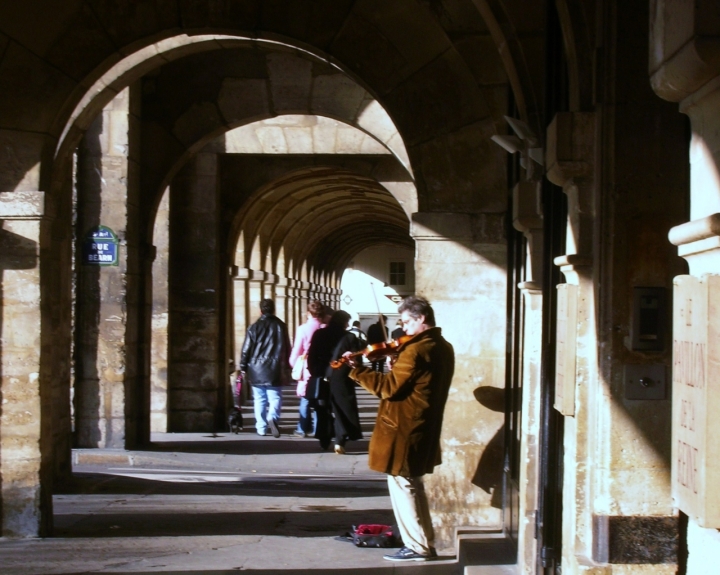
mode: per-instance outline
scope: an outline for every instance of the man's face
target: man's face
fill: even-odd
[[[416,319],[411,316],[408,311],[403,311],[401,314],[401,320],[404,332],[408,335],[412,336],[417,334],[425,330],[426,326],[424,324],[425,320],[425,316],[421,315]]]

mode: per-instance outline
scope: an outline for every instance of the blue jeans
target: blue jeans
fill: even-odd
[[[299,407],[299,419],[297,427],[297,432],[303,432],[309,435],[314,435],[316,424],[316,412],[310,408],[308,400],[304,397],[301,397]]]
[[[281,414],[282,402],[282,388],[279,386],[252,386],[255,419],[257,432],[264,435],[269,429],[269,420],[279,420]]]

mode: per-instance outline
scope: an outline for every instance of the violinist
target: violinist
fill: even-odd
[[[393,369],[386,374],[375,372],[361,364],[350,352],[345,354],[348,363],[354,367],[348,376],[381,399],[377,417],[369,448],[369,468],[388,474],[388,484],[395,517],[405,546],[395,553],[383,556],[388,560],[401,562],[426,560],[436,557],[434,545],[434,533],[422,477],[441,463],[440,438],[444,410],[454,370],[454,349],[442,336],[441,329],[435,325],[434,310],[425,298],[410,295],[399,307],[404,332],[410,338],[399,346]]]

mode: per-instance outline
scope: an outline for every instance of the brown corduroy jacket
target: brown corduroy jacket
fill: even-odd
[[[391,372],[384,374],[372,371],[364,366],[351,370],[350,377],[366,389],[381,399],[376,422],[369,448],[369,467],[376,471],[408,477],[416,477],[432,472],[434,467],[441,463],[440,440],[444,409],[454,370],[454,349],[442,336],[440,328],[434,327],[419,333],[399,348],[399,354]]]

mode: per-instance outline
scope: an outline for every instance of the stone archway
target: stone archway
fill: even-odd
[[[70,294],[70,239],[69,230],[71,186],[69,154],[74,144],[54,155],[70,117],[77,118],[63,142],[75,142],[105,102],[94,98],[107,87],[115,93],[169,58],[170,51],[157,49],[164,42],[177,49],[172,58],[207,49],[207,55],[230,45],[243,35],[275,43],[283,51],[287,45],[301,46],[341,68],[368,88],[388,112],[404,138],[417,184],[420,210],[431,213],[414,219],[414,234],[422,238],[423,285],[432,298],[445,304],[449,317],[453,316],[450,289],[435,280],[438,258],[468,267],[501,267],[502,216],[505,206],[504,155],[486,140],[497,131],[505,106],[506,82],[501,72],[486,74],[468,47],[463,51],[453,30],[463,28],[478,36],[487,59],[497,62],[496,49],[474,7],[466,2],[456,14],[441,17],[428,10],[418,11],[412,1],[385,7],[331,3],[293,6],[292,13],[258,15],[254,10],[204,9],[159,2],[138,26],[103,2],[94,6],[90,19],[80,17],[71,6],[54,15],[61,23],[39,47],[31,37],[25,44],[35,54],[28,58],[20,42],[5,53],[6,61],[14,61],[19,51],[31,64],[24,69],[46,71],[57,89],[32,90],[18,110],[13,140],[23,164],[6,188],[47,189],[48,214],[56,219],[37,234],[50,253],[44,254],[45,278],[43,299],[52,309],[67,310]],[[69,379],[69,317],[43,314],[42,337],[46,343],[54,342],[56,351],[35,354],[42,384],[61,397]],[[49,458],[44,483],[50,487],[52,476],[68,472],[69,450],[60,430],[43,452],[60,454]],[[152,254],[148,218],[129,245],[135,252],[131,259],[146,274]],[[473,459],[482,448],[487,429],[480,431],[479,440],[469,437],[461,439],[462,450],[451,449],[457,457]],[[469,288],[462,295],[479,320],[479,301],[486,297],[487,281],[481,280],[478,293]],[[48,408],[45,412],[46,426],[67,427],[69,418]],[[178,30],[208,33],[200,41],[178,42]],[[477,354],[477,348],[461,336],[461,352],[469,363]],[[492,346],[488,346],[489,371],[494,373],[501,354]],[[143,288],[136,286],[137,311],[147,306]],[[118,61],[118,74],[92,87]],[[144,324],[138,327],[137,345],[141,347],[148,336]],[[94,50],[73,51],[80,41],[92,43]],[[42,115],[31,119],[25,109],[44,110]],[[475,521],[470,512],[458,515],[460,522]],[[102,40],[89,31],[93,26],[104,31]],[[440,255],[437,246],[460,247]],[[127,437],[141,438],[145,432],[141,427]],[[86,100],[88,104],[75,114],[77,103]],[[152,201],[158,200],[163,187],[158,185]],[[454,484],[450,475],[438,481]],[[448,515],[456,511],[445,503]],[[450,329],[462,334],[461,325]],[[465,388],[458,397],[470,396]],[[459,15],[471,15],[467,23]],[[483,515],[480,521],[496,521]],[[468,375],[479,367],[469,366]]]

